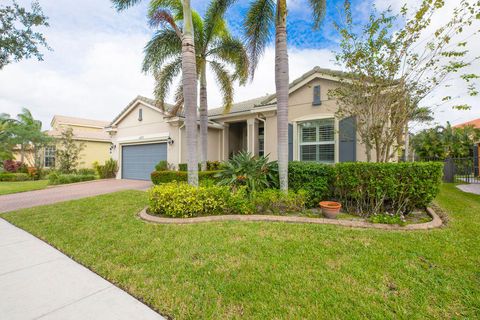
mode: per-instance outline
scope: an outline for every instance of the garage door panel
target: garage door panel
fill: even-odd
[[[154,144],[132,145],[122,146],[122,178],[127,179],[131,179],[150,180],[150,174],[154,169],[157,163],[162,160],[167,160],[167,147],[166,143],[158,143]]]

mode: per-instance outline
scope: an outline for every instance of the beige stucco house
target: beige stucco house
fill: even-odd
[[[109,122],[104,121],[65,116],[59,115],[55,115],[51,122],[51,129],[47,133],[51,136],[58,138],[61,136],[61,132],[68,128],[72,128],[75,142],[83,144],[84,148],[80,155],[79,168],[92,168],[92,164],[96,161],[103,163],[111,157],[110,153],[111,143],[110,135],[105,131],[105,127],[109,125]],[[44,161],[45,167],[55,167],[55,146],[45,148]]]
[[[335,116],[337,109],[336,101],[328,99],[328,91],[338,85],[340,72],[316,67],[291,83],[289,91],[289,160],[315,161],[329,163],[348,161],[365,161],[365,147],[357,141],[355,118],[339,119]],[[106,130],[111,134],[113,146],[112,157],[119,162],[118,178],[137,179],[148,179],[156,163],[161,160],[165,160],[178,169],[178,163],[186,163],[186,137],[183,116],[173,116],[160,110],[156,105],[154,100],[139,96],[129,103],[111,123]],[[277,130],[276,99],[275,95],[269,95],[233,104],[230,113],[225,114],[222,108],[209,109],[208,159],[224,161],[242,149],[257,155],[269,155],[270,160],[277,160]]]

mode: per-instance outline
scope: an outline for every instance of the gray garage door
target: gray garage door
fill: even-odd
[[[157,163],[161,160],[167,160],[167,148],[166,143],[158,143],[156,144],[149,144],[125,146],[122,147],[122,178],[129,179],[150,180],[150,175]]]

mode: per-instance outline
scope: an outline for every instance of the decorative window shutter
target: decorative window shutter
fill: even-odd
[[[339,120],[339,162],[352,162],[356,161],[356,118],[353,116]]]
[[[289,161],[293,161],[293,124],[288,123],[288,159]]]
[[[320,85],[315,85],[313,89],[313,101],[312,105],[319,106],[317,105],[321,105],[321,89]]]

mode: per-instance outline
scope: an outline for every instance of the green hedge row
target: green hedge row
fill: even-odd
[[[184,182],[188,181],[188,171],[155,171],[151,173],[151,178],[152,182],[156,185],[163,183],[167,183],[175,181],[180,182]],[[199,177],[199,181],[212,180],[216,181],[217,178],[215,176],[219,171],[206,171],[204,172],[198,172]]]
[[[87,174],[61,174],[54,172],[48,176],[49,180],[49,184],[54,185],[73,183],[86,181],[95,180],[96,176],[95,175]]]
[[[0,173],[0,181],[7,182],[25,181],[32,180],[32,178],[26,173],[8,173],[4,172],[6,173]]]
[[[365,215],[373,213],[408,213],[414,209],[426,207],[438,195],[443,173],[443,163],[433,162],[416,162],[414,163],[340,163],[335,166],[335,180],[333,184],[333,190],[335,198],[342,203],[345,209],[349,212]]]

